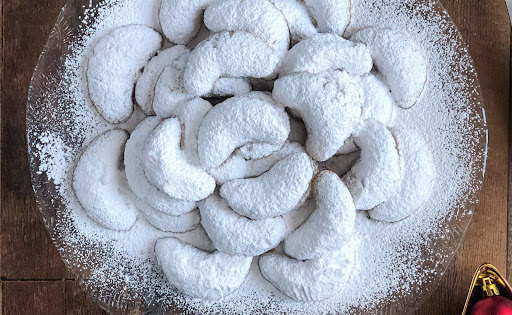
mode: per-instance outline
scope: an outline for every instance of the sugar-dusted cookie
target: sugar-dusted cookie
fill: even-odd
[[[146,115],[154,115],[153,102],[155,95],[155,89],[157,82],[162,75],[162,71],[166,69],[173,72],[172,76],[166,74],[167,79],[173,83],[179,78],[183,71],[191,51],[184,46],[178,45],[166,49],[160,52],[149,61],[137,81],[135,89],[135,97],[138,104]],[[170,90],[176,90],[171,88]]]
[[[173,43],[185,45],[192,41],[199,31],[201,27],[204,10],[211,4],[219,0],[162,0],[159,14],[160,24],[167,39]]]
[[[316,34],[302,41],[293,47],[286,55],[279,72],[281,76],[292,74],[305,72],[313,74],[318,74],[330,70],[344,70],[350,74],[358,76],[370,72],[372,68],[372,60],[370,52],[364,44],[355,43],[333,34]]]
[[[255,177],[259,176],[266,172],[279,161],[292,154],[305,152],[304,148],[299,144],[294,142],[287,142],[282,147],[282,148],[268,156],[260,159],[248,159],[244,158],[242,153],[238,153],[233,155],[221,165],[219,167],[208,170],[209,173],[214,177],[218,184],[223,184],[229,181],[236,179]]]
[[[286,19],[280,11],[267,0],[221,0],[207,7],[204,16],[204,20],[205,24],[211,31],[219,33],[225,31],[241,31],[250,33],[263,40],[267,45],[273,49],[280,58],[288,51],[290,42],[288,26]]]
[[[124,122],[130,117],[133,111],[133,102],[132,97],[135,83],[141,70],[162,45],[162,39],[159,33],[152,28],[142,25],[128,25],[116,29],[99,39],[93,49],[92,54],[89,58],[87,66],[87,80],[89,96],[99,113],[110,123],[117,124]]]
[[[301,73],[280,78],[275,83],[273,94],[276,101],[298,113],[304,121],[308,134],[306,149],[312,158],[320,162],[325,161],[332,157],[349,137],[352,133],[354,124],[360,118],[363,104],[362,92],[355,78],[343,71],[330,71],[317,74]]]
[[[217,105],[207,114],[202,123],[199,131],[198,140],[198,148],[200,160],[205,167],[209,169],[215,168],[219,166],[228,159],[235,149],[248,143],[257,142],[262,142],[272,144],[284,144],[290,131],[290,127],[288,118],[283,108],[279,108],[273,103],[256,98],[250,93],[245,95],[231,98]]]
[[[279,58],[274,49],[268,46],[266,42],[250,33],[237,31],[238,32],[224,32],[213,35],[208,39],[197,46],[190,56],[189,61],[184,74],[184,82],[186,90],[195,95],[200,96],[210,94],[217,80],[222,77],[241,77],[264,78],[270,76],[274,71],[279,61]]]
[[[351,241],[353,236],[356,216],[356,209],[351,194],[345,185],[337,175],[328,171],[324,171],[317,176],[314,185],[314,198],[316,201],[316,208],[307,221],[287,237],[284,243],[284,251],[291,257],[302,260],[318,258],[328,256],[332,254],[336,251],[344,244]]]
[[[399,31],[380,27],[371,27],[360,30],[352,35],[351,40],[357,42],[364,43],[370,51],[376,68],[390,86],[393,95],[398,105],[403,108],[409,108],[415,105],[418,101],[422,94],[427,82],[427,66],[426,61],[420,46],[407,35]]]
[[[133,194],[128,186],[122,165],[123,150],[129,134],[124,130],[114,129],[100,135],[91,142],[80,157],[73,174],[73,188],[80,203],[90,218],[101,225],[112,230],[129,230],[136,222],[138,213]]]
[[[351,0],[304,0],[304,1],[318,25],[318,30],[322,33],[333,33],[339,36],[342,36],[351,19]]]
[[[353,271],[356,257],[356,250],[353,244],[348,243],[343,246],[337,251],[331,255],[321,258],[304,261],[292,258],[286,255],[274,251],[260,256],[259,261],[259,267],[263,276],[281,292],[296,301],[310,302],[324,300],[333,296],[339,292],[351,275]]]
[[[292,44],[297,43],[317,33],[318,32],[308,11],[308,9],[302,0],[269,0],[284,16],[287,22],[291,38]]]
[[[216,251],[212,253],[201,250],[175,238],[166,238],[157,240],[155,247],[155,254],[158,262],[170,284],[181,292],[191,297],[211,300],[215,300],[227,295],[239,288],[243,283],[249,272],[251,265],[252,257],[237,255],[231,255]]]
[[[180,147],[182,130],[181,132],[182,125],[178,119],[171,118],[163,121],[150,135],[142,151],[142,163],[146,177],[150,183],[173,198],[190,201],[198,201],[203,199],[212,194],[215,188],[215,180],[203,169],[188,162],[184,153]]]
[[[290,155],[277,163],[267,172],[257,178],[237,179],[228,182],[221,187],[220,194],[234,211],[238,213],[254,220],[277,217],[290,211],[297,207],[300,202],[309,189],[310,184],[315,172],[315,166],[313,161],[304,153],[297,153]]]
[[[157,188],[148,181],[144,173],[141,155],[145,144],[149,136],[157,126],[161,124],[161,119],[157,117],[150,117],[142,121],[131,134],[129,139],[126,144],[124,155],[125,170],[128,183],[133,192],[150,207],[169,215],[177,216],[191,211],[196,207],[196,203],[192,201],[185,201],[172,198],[167,194]],[[146,205],[140,205],[140,207],[146,207]]]
[[[396,128],[391,130],[396,138],[397,145],[402,163],[403,171],[403,178],[400,187],[394,195],[388,200],[369,211],[370,216],[374,219],[381,221],[392,222],[396,222],[404,219],[408,217],[422,206],[430,195],[436,178],[436,171],[429,148],[420,134],[413,130],[401,128]]]
[[[215,247],[220,251],[230,254],[250,256],[258,256],[277,246],[284,238],[287,232],[286,224],[283,218],[279,217],[260,220],[252,220],[246,217],[240,215],[233,211],[218,195],[215,194],[200,202],[199,206],[201,217],[201,223],[207,232]]]
[[[365,121],[363,126],[359,132],[355,135],[354,142],[361,150],[361,157],[354,167],[342,178],[353,196],[356,209],[361,210],[369,210],[388,200],[396,193],[399,188],[402,178],[403,170],[401,169],[399,153],[397,149],[397,144],[393,135],[384,124],[371,119]]]

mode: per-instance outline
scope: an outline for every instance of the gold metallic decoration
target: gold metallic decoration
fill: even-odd
[[[461,315],[467,315],[469,311],[475,303],[485,297],[501,295],[512,300],[512,288],[494,265],[485,263],[481,265],[476,271],[473,277],[464,308]]]

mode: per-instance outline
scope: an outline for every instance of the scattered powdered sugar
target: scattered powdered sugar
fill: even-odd
[[[28,131],[31,162],[36,196],[57,247],[72,272],[79,275],[86,290],[107,308],[127,310],[137,308],[147,311],[175,310],[190,313],[324,313],[361,311],[371,313],[384,308],[391,312],[414,306],[417,299],[432,289],[454,254],[471,216],[481,182],[485,142],[484,122],[474,69],[466,49],[461,44],[460,35],[434,1],[394,0],[376,3],[369,0],[352,0],[352,16],[345,38],[365,26],[389,27],[406,33],[421,46],[427,60],[429,81],[418,104],[408,111],[397,109],[395,122],[400,122],[400,126],[415,128],[424,136],[438,174],[431,197],[419,211],[403,221],[391,224],[370,220],[364,212],[357,213],[355,229],[358,240],[357,269],[346,278],[341,268],[332,271],[338,276],[332,278],[336,288],[343,287],[337,295],[323,302],[298,303],[286,297],[262,277],[255,258],[244,282],[238,290],[218,301],[199,301],[182,295],[169,285],[161,269],[156,262],[154,247],[159,238],[177,237],[202,249],[210,250],[203,231],[196,230],[183,234],[167,233],[154,228],[140,216],[129,232],[115,232],[104,229],[90,219],[79,204],[71,188],[72,170],[85,146],[101,133],[114,128],[99,116],[86,93],[86,83],[82,80],[93,43],[117,27],[130,24],[143,24],[160,31],[158,19],[159,0],[106,0],[96,7],[80,7],[80,19],[69,21],[61,19],[51,35],[48,47],[58,46],[65,58],[54,61],[54,65],[43,74],[36,74],[30,94],[28,113]],[[287,215],[284,223],[298,225],[306,219],[311,211],[307,205]],[[292,281],[310,283],[301,273],[308,269],[300,268],[296,276],[272,282],[279,286],[287,286]],[[117,127],[132,131],[145,116],[138,112],[125,123]],[[68,4],[65,13],[72,11]]]
[[[43,131],[39,137],[39,143],[35,144],[35,148],[39,155],[39,166],[36,172],[39,176],[44,173],[47,174],[49,180],[53,181],[55,185],[59,186],[65,178],[66,170],[61,166],[66,164],[71,155],[70,148],[64,144],[61,138],[48,131]]]

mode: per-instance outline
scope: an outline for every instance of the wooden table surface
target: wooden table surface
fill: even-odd
[[[25,133],[25,106],[29,82],[38,57],[61,8],[65,0],[2,0],[0,32],[2,57],[1,74],[1,189],[0,222],[0,314],[101,314],[101,310],[83,293],[65,267],[47,234],[34,201],[29,174]],[[463,245],[443,279],[439,288],[416,314],[460,314],[473,271],[483,262],[492,262],[512,280],[512,231],[507,225],[508,215],[512,221],[512,211],[507,211],[509,192],[509,151],[510,71],[511,29],[506,7],[505,0],[441,0],[463,34],[476,65],[482,87],[490,133],[489,156],[484,190],[477,210]]]

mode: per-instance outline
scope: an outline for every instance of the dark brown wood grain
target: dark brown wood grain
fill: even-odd
[[[67,315],[78,314],[106,314],[92,299],[88,297],[86,293],[80,288],[76,281],[67,280],[65,283],[65,289],[66,313]]]
[[[85,294],[74,280],[60,280],[56,281],[48,280],[42,280],[38,281],[3,281],[1,284],[4,299],[0,301],[1,310],[3,310],[2,314],[56,314],[66,314],[70,315],[75,314],[106,314]]]
[[[39,281],[35,282],[29,281],[17,281],[15,282],[2,282],[4,302],[3,300],[3,314],[49,314],[62,315],[66,314],[65,293],[65,281]]]
[[[68,273],[46,232],[34,202],[29,176],[25,132],[25,105],[30,78],[36,62],[64,0],[3,0],[1,4],[0,45],[2,60],[0,71],[1,92],[0,133],[1,154],[0,245],[0,314],[101,314],[102,312],[80,289]],[[512,274],[510,263],[512,256],[512,245],[507,246],[507,230],[510,244],[512,236],[507,228],[507,199],[509,188],[509,147],[510,53],[510,25],[504,0],[441,0],[460,29],[469,46],[479,74],[486,106],[490,133],[489,157],[485,185],[481,200],[462,247],[443,279],[439,288],[416,314],[460,314],[472,274],[479,264],[485,261],[492,262],[511,278]]]
[[[25,133],[25,108],[29,83],[34,68],[56,18],[64,1],[50,0],[35,0],[27,1],[5,0],[3,4],[3,66],[1,122],[2,138],[1,167],[1,208],[0,255],[1,277],[9,279],[51,279],[66,278],[67,272],[57,252],[53,246],[43,225],[41,217],[36,209],[30,181]]]

